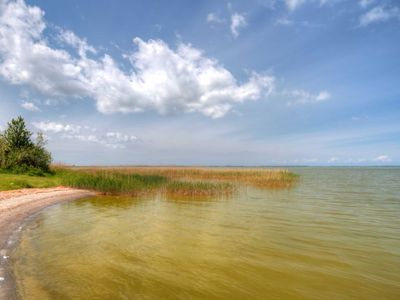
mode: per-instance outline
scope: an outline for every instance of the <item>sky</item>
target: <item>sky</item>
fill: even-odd
[[[30,130],[44,132],[55,162],[80,165],[326,165],[400,165],[400,0],[250,0],[234,1],[212,0],[197,1],[175,0],[118,1],[98,0],[63,0],[55,1],[33,0],[0,0],[0,130],[4,130],[9,120],[19,115],[24,117]]]

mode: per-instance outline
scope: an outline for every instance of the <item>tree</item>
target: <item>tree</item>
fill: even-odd
[[[27,148],[34,146],[31,140],[32,133],[26,128],[25,120],[20,116],[16,119],[12,119],[8,124],[8,126],[3,135],[6,144],[9,149],[12,150]]]
[[[20,116],[19,117],[10,121],[7,128],[2,135],[0,133],[0,168],[7,169],[18,173],[25,172],[36,174],[40,174],[44,172],[48,172],[50,170],[51,156],[50,152],[47,151],[45,147],[46,142],[42,133],[39,132],[36,139],[36,144],[31,140],[32,134],[26,127],[24,119]]]
[[[0,169],[5,168],[6,154],[6,146],[4,137],[0,134]]]

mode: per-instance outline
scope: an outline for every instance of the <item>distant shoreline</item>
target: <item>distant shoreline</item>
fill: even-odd
[[[45,208],[62,202],[71,201],[96,195],[97,194],[91,191],[60,187],[55,188],[33,189],[25,189],[0,192],[0,300],[12,299],[12,295],[15,288],[11,272],[9,269],[9,260],[10,252],[17,242],[19,234],[25,221]]]

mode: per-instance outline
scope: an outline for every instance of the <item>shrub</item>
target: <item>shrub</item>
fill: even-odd
[[[50,172],[51,154],[45,148],[46,141],[45,140],[42,133],[37,133],[36,142],[32,142],[32,134],[26,127],[23,117],[19,117],[10,121],[7,128],[0,136],[0,168],[8,170],[17,173],[26,173],[34,175],[43,175],[44,172]]]

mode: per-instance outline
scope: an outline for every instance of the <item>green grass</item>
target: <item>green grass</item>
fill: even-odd
[[[6,173],[0,173],[0,191],[5,190],[11,190],[25,188],[41,188],[52,187],[60,185],[61,181],[59,177],[51,175],[43,176],[34,176]]]

